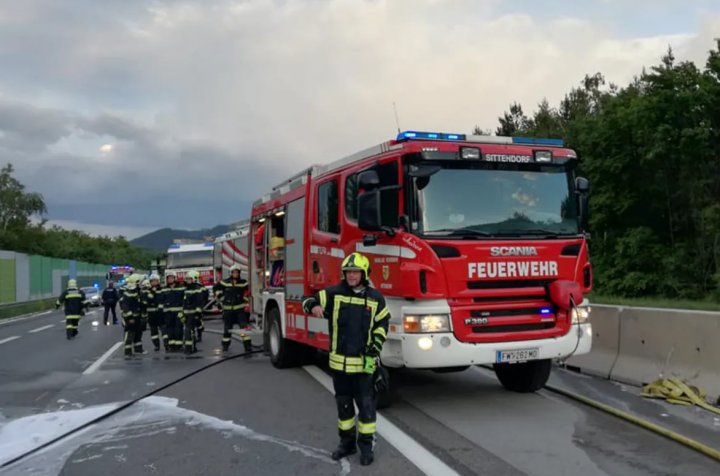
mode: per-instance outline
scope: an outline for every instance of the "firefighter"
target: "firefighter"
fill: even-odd
[[[361,465],[373,464],[376,426],[376,394],[373,381],[379,355],[386,337],[390,315],[383,295],[369,284],[370,263],[367,257],[356,252],[346,257],[341,264],[342,278],[340,284],[322,290],[303,302],[305,312],[319,318],[329,319],[330,346],[329,363],[332,374],[338,413],[339,445],[332,455],[334,461],[357,452],[359,446],[361,454],[360,459]],[[358,407],[357,436],[353,400]]]
[[[230,331],[236,324],[241,330],[241,336],[245,352],[251,352],[251,338],[247,332],[249,329],[249,324],[247,308],[248,302],[248,282],[241,278],[241,271],[239,265],[233,264],[230,269],[230,274],[229,278],[218,283],[215,288],[215,295],[217,300],[221,303],[223,311],[224,330],[222,340],[222,347],[224,351],[228,351],[231,343],[231,335]]]
[[[116,313],[116,306],[119,300],[119,295],[118,290],[114,287],[114,283],[110,281],[107,288],[103,291],[101,299],[104,307],[104,325],[109,325],[108,320],[110,311],[112,312],[113,322],[114,325],[118,325],[118,321]]]
[[[150,328],[151,338],[155,352],[160,351],[160,332],[165,328],[162,310],[160,304],[161,294],[162,290],[160,286],[160,277],[156,274],[152,274],[149,279],[149,286],[143,290],[143,302],[147,318],[147,322]]]
[[[208,300],[208,294],[207,290],[203,285],[199,283],[199,272],[190,269],[185,276],[185,289],[183,305],[183,315],[182,320],[183,324],[184,354],[191,354],[197,352],[196,344],[197,340],[197,321],[201,317],[204,307]]]
[[[167,352],[172,352],[181,350],[183,345],[182,334],[182,321],[185,286],[177,281],[176,273],[172,271],[165,272],[166,286],[162,291],[160,299],[165,327],[163,335],[164,347]]]
[[[142,334],[143,330],[142,326],[143,300],[140,285],[141,276],[137,274],[132,274],[127,280],[119,302],[120,306],[122,323],[124,330],[124,353],[127,358],[135,354],[145,354],[142,344]]]
[[[64,305],[64,311],[66,319],[66,336],[69,341],[79,334],[78,333],[79,320],[89,306],[89,301],[87,301],[85,293],[77,287],[77,283],[75,279],[69,279],[67,289],[60,295],[56,301],[55,308],[59,309],[60,305]]]

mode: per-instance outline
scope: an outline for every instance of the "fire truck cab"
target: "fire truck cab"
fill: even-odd
[[[273,365],[281,367],[304,363],[314,355],[316,349],[328,350],[328,321],[304,314],[301,299],[341,280],[341,259],[357,250],[371,259],[371,284],[385,295],[391,314],[388,336],[380,358],[385,366],[454,371],[482,364],[492,364],[501,384],[512,391],[529,392],[542,388],[549,376],[552,360],[589,352],[591,345],[590,309],[584,295],[592,289],[592,270],[586,245],[588,180],[576,176],[577,155],[559,140],[407,131],[388,141],[326,165],[315,165],[282,182],[253,204],[250,233],[249,266],[252,312],[262,328]]]

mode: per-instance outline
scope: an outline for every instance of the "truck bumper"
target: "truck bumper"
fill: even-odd
[[[391,367],[428,368],[437,368],[498,363],[498,352],[529,349],[537,349],[537,359],[556,359],[590,352],[592,340],[592,328],[590,322],[573,326],[566,335],[554,338],[524,341],[474,344],[458,341],[452,332],[432,334],[390,334],[383,349],[382,360],[384,364]]]

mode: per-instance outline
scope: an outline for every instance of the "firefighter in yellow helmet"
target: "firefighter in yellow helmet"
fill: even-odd
[[[66,334],[68,341],[77,336],[79,323],[81,316],[85,314],[85,311],[89,305],[84,292],[78,288],[77,283],[75,279],[68,279],[67,289],[58,297],[55,306],[57,310],[63,304],[66,320]]]
[[[230,330],[237,324],[240,328],[245,352],[251,351],[251,339],[248,333],[249,327],[248,312],[247,308],[248,304],[248,286],[247,281],[241,278],[241,270],[239,265],[233,264],[230,268],[230,276],[226,279],[217,284],[214,288],[216,299],[221,302],[223,311],[224,332],[222,338],[222,347],[224,351],[228,351],[231,344],[231,335]]]
[[[199,340],[200,334],[199,324],[201,321],[203,309],[208,300],[208,290],[199,282],[200,278],[199,272],[195,270],[189,270],[185,276],[185,286],[182,321],[183,325],[183,346],[185,355],[197,352],[196,344]]]
[[[329,365],[332,371],[338,414],[338,424],[340,444],[332,454],[334,461],[355,453],[359,446],[361,454],[360,459],[361,466],[373,463],[376,426],[376,406],[375,389],[373,380],[379,355],[386,337],[390,315],[383,296],[379,291],[371,287],[369,281],[370,263],[367,257],[355,251],[344,259],[341,268],[343,276],[340,284],[324,289],[302,302],[305,312],[315,317],[329,319],[330,346]],[[357,405],[359,412],[356,425],[353,401]]]
[[[166,352],[176,352],[182,350],[183,344],[183,332],[182,321],[184,301],[185,285],[177,281],[177,275],[175,271],[169,270],[165,272],[166,285],[160,292],[160,297],[159,302],[164,318],[163,341]]]
[[[121,311],[121,317],[124,330],[124,356],[129,357],[135,354],[145,354],[142,344],[143,322],[142,324],[143,302],[140,286],[142,276],[138,274],[133,274],[126,279],[126,284],[119,302]]]

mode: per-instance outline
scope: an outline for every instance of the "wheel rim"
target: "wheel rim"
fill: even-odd
[[[279,351],[280,343],[280,338],[277,324],[274,322],[270,329],[270,348],[272,356],[277,356]]]

